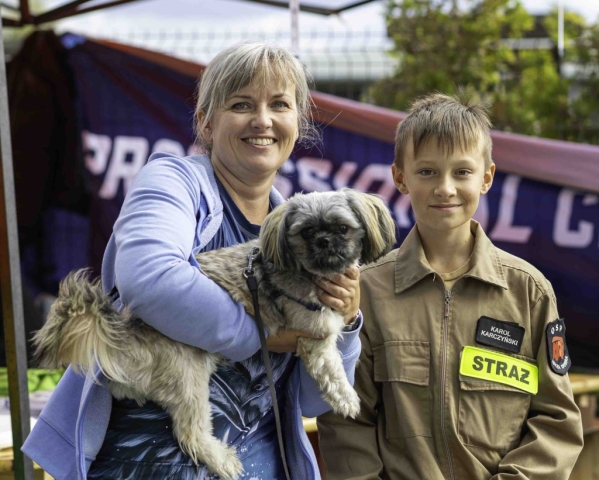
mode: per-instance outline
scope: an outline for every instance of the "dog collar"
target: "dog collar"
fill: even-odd
[[[321,311],[324,306],[317,304],[313,302],[308,302],[301,299],[293,296],[279,289],[273,289],[272,294],[272,298],[275,299],[280,296],[284,296],[291,300],[292,300],[306,308],[311,311]]]

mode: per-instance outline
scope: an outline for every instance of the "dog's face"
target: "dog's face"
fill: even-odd
[[[360,256],[362,247],[362,240],[365,234],[364,228],[348,204],[344,196],[333,193],[329,194],[295,196],[287,208],[286,222],[287,234],[287,244],[293,255],[301,264],[303,268],[311,273],[319,275],[325,275],[344,272],[349,266],[357,262]]]
[[[315,275],[326,276],[335,273],[342,273],[361,258],[365,263],[369,263],[390,250],[395,242],[395,226],[383,202],[374,196],[346,189],[346,190],[295,195],[284,204],[269,214],[262,227],[261,240],[263,255],[278,266],[287,269],[305,270]]]

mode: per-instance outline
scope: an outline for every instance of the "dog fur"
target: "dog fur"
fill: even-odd
[[[373,262],[390,250],[395,242],[395,225],[384,203],[377,197],[348,189],[338,191],[296,195],[272,211],[263,222],[259,239],[230,247],[198,254],[197,259],[204,273],[229,292],[233,299],[242,302],[250,316],[255,314],[252,298],[242,274],[253,247],[260,246],[261,253],[254,263],[255,275],[259,285],[259,311],[270,336],[282,329],[309,331],[323,339],[299,338],[296,352],[322,392],[322,397],[340,415],[354,417],[359,413],[359,398],[347,379],[336,343],[344,325],[342,315],[319,302],[314,279],[344,272],[352,264]],[[150,399],[162,406],[172,417],[174,433],[181,447],[196,464],[203,462],[209,470],[224,479],[236,479],[244,470],[233,448],[213,436],[209,395],[209,380],[222,358],[218,355],[172,340],[146,324],[126,309],[118,313],[97,281],[90,281],[86,269],[69,274],[61,283],[59,294],[46,324],[34,337],[38,362],[42,367],[53,368],[70,365],[77,371],[88,375],[97,365],[108,380],[108,387],[115,399],[130,398],[141,404]],[[306,302],[318,305],[321,309],[313,311],[305,307]]]

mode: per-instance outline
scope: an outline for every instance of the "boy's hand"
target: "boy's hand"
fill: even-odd
[[[321,279],[315,282],[320,289],[319,298],[323,303],[337,311],[344,317],[344,321],[346,325],[354,321],[359,310],[360,296],[360,288],[359,283],[360,271],[358,267],[352,266],[345,271],[344,274],[336,274],[327,279]]]

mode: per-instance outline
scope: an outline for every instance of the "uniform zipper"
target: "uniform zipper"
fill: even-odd
[[[445,290],[444,301],[443,339],[443,352],[444,352],[442,364],[442,385],[440,399],[441,427],[442,436],[448,461],[450,477],[453,480],[454,478],[453,468],[450,450],[446,432],[445,419],[445,407],[444,403],[447,374],[447,361],[448,327],[449,309],[451,297],[451,290]]]

